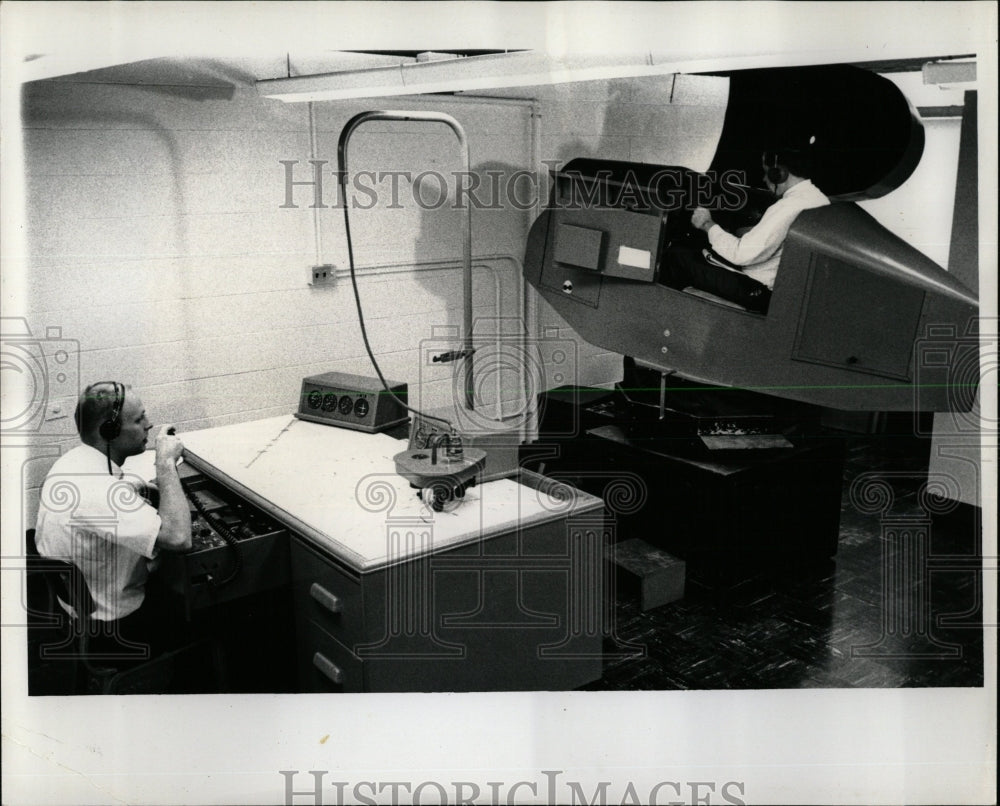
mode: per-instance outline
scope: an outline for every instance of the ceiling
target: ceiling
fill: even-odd
[[[70,61],[37,57],[25,64],[38,77],[61,82],[126,84],[162,88],[191,98],[230,98],[237,87],[256,88],[264,95],[285,100],[320,100],[301,91],[300,83],[352,88],[353,94],[338,97],[365,97],[444,92],[470,92],[477,95],[499,97],[524,94],[543,85],[570,81],[689,72],[728,74],[733,70],[703,70],[704,64],[676,62],[654,54],[568,57],[555,58],[533,51],[464,50],[448,54],[411,51],[329,51],[307,54],[288,53],[222,58],[181,58],[169,56],[124,62],[75,72]],[[929,62],[968,59],[964,54],[929,55],[909,58],[856,62],[857,66],[889,76],[918,107],[950,107],[962,104],[961,86],[953,91],[925,83],[920,69]],[[275,95],[270,82],[276,83],[287,96]],[[317,80],[303,77],[324,76]]]
[[[467,3],[345,2],[163,3],[3,2],[3,70],[17,83],[56,78],[156,83],[230,84],[337,72],[419,66],[424,53],[449,54],[473,73],[488,59],[499,65],[525,56],[578,66],[583,58],[614,68],[617,76],[648,74],[650,66],[665,72],[706,73],[765,67],[855,63],[882,73],[912,71],[925,60],[983,51],[983,65],[995,50],[995,17],[986,4],[870,3]]]

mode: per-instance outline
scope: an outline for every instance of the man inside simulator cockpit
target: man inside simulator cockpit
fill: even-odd
[[[764,213],[759,222],[740,236],[729,233],[715,222],[707,209],[699,207],[692,212],[691,225],[707,233],[711,251],[675,249],[668,253],[664,285],[679,289],[692,286],[738,304],[755,313],[766,313],[781,256],[783,243],[790,227],[801,211],[829,205],[829,198],[812,183],[812,157],[809,147],[804,149],[786,148],[764,152],[762,156],[765,184],[778,198]]]

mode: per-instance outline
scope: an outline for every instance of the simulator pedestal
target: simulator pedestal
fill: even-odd
[[[784,411],[774,419],[781,431],[758,443],[773,446],[711,449],[712,439],[697,432],[707,424],[703,413],[685,416],[682,402],[660,426],[622,392],[560,389],[545,393],[539,443],[529,448],[545,456],[545,472],[605,499],[616,540],[640,539],[685,561],[689,576],[712,586],[728,586],[766,571],[798,568],[827,561],[837,552],[844,457],[843,440],[826,436],[812,422],[796,429]],[[615,508],[613,485],[627,481],[639,490],[624,506]],[[726,400],[726,422],[740,422],[731,397]],[[759,408],[749,416],[759,427],[762,415]]]

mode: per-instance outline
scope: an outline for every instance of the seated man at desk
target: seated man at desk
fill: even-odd
[[[715,223],[708,209],[700,207],[693,210],[691,225],[707,233],[713,251],[703,255],[695,250],[677,249],[668,254],[666,285],[680,289],[693,286],[736,303],[753,312],[766,313],[781,256],[783,243],[792,224],[801,211],[829,205],[829,199],[811,182],[812,160],[808,149],[786,149],[764,152],[762,159],[766,185],[779,199],[765,211],[758,223],[740,236],[731,234]]]
[[[82,444],[60,457],[51,468],[42,489],[36,528],[36,542],[40,555],[72,562],[79,568],[96,607],[90,618],[109,623],[109,630],[120,640],[151,645],[157,649],[170,646],[176,640],[177,622],[146,583],[159,550],[184,551],[191,547],[191,515],[176,468],[184,446],[168,426],[162,429],[155,443],[156,487],[158,491],[158,510],[140,496],[146,491],[138,478],[129,479],[121,467],[127,457],[144,453],[152,426],[139,396],[130,388],[118,382],[99,382],[87,387],[81,395],[74,416]],[[61,604],[70,613],[70,604]]]

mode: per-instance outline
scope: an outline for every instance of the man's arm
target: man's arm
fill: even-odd
[[[165,550],[185,551],[191,548],[191,525],[189,505],[181,484],[177,469],[177,460],[182,455],[183,445],[176,436],[165,432],[172,429],[164,428],[156,441],[156,480],[159,491],[159,511],[161,526],[156,539],[156,546]]]
[[[692,216],[692,225],[708,233],[710,244],[715,252],[729,262],[739,266],[749,266],[763,261],[771,257],[780,249],[794,217],[794,211],[785,211],[778,201],[766,211],[760,222],[739,238],[726,231],[712,220],[711,215],[703,208],[697,208]]]

